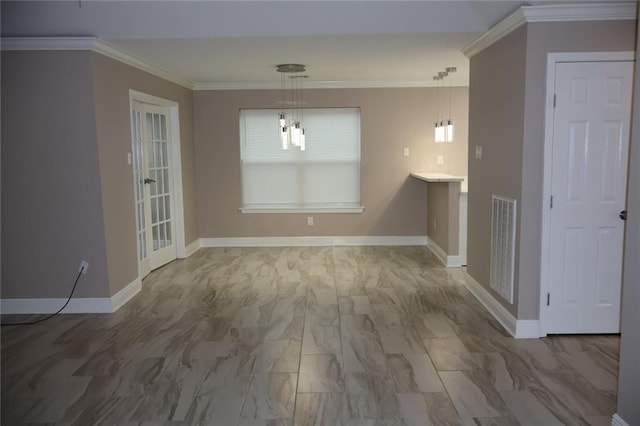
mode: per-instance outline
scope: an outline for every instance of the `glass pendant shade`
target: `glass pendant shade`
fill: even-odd
[[[305,151],[306,147],[306,139],[305,132],[304,128],[301,129],[300,142],[300,149],[301,151]]]
[[[288,147],[289,143],[288,144],[289,133],[286,126],[282,126],[284,127],[281,127],[280,135],[282,144],[282,149],[287,151]]]
[[[453,142],[453,125],[452,120],[448,120],[447,122],[446,131],[446,142],[450,142],[449,143]]]
[[[299,147],[300,145],[301,130],[299,121],[298,123],[297,121],[292,129],[291,127],[291,139],[292,143],[294,146]]]

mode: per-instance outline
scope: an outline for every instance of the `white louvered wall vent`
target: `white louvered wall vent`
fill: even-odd
[[[513,303],[514,269],[515,253],[516,213],[516,200],[512,198],[497,195],[493,194],[492,199],[491,268],[490,273],[490,286],[510,303]]]

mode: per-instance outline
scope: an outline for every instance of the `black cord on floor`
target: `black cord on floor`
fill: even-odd
[[[79,272],[75,280],[73,287],[69,296],[65,304],[56,312],[46,317],[36,320],[28,322],[8,323],[4,323],[0,324],[2,326],[30,325],[42,322],[51,318],[57,315],[67,306],[71,299],[73,295],[77,285],[80,277],[84,272],[84,265]]]

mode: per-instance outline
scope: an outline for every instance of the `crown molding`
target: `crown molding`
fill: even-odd
[[[149,62],[140,59],[125,50],[120,49],[101,40],[97,40],[94,45],[93,51],[149,73],[163,79],[192,90],[195,85],[190,81],[165,70]]]
[[[367,88],[407,88],[430,87],[437,87],[431,79],[427,81],[311,81],[303,83],[303,89],[344,89]],[[193,89],[197,91],[217,90],[280,90],[281,86],[280,82],[221,82],[217,83],[209,82],[198,82],[194,84]],[[453,87],[467,87],[468,83],[464,84],[453,84]]]
[[[98,38],[92,37],[18,37],[12,38],[4,37],[0,39],[0,46],[2,51],[19,51],[23,50],[27,51],[34,50],[92,50]]]
[[[617,20],[636,20],[636,2],[626,3],[578,4],[527,6],[522,7],[497,24],[473,42],[462,49],[462,53],[469,58],[487,48],[526,23],[549,22],[590,21]]]
[[[118,61],[189,89],[193,89],[193,83],[183,78],[169,72],[155,65],[140,59],[128,52],[94,37],[22,37],[20,38],[4,38],[0,39],[0,47],[2,51],[22,51],[51,50],[92,51],[114,59]]]
[[[556,22],[579,21],[629,20],[636,20],[636,2],[628,2],[626,3],[602,3],[571,5],[561,5],[527,6],[522,6],[527,22]]]

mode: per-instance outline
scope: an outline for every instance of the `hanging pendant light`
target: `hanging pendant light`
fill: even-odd
[[[446,129],[445,136],[445,140],[450,143],[454,141],[453,128],[453,121],[451,117],[452,95],[452,74],[456,72],[458,68],[452,67],[447,67],[446,72],[449,76],[449,112]]]
[[[435,122],[434,135],[434,142],[439,143],[440,127],[439,109],[440,101],[440,92],[439,87],[441,78],[437,75],[433,77],[433,80],[438,82],[437,95],[437,103],[438,115]]]
[[[448,67],[443,71],[438,73],[433,79],[438,82],[437,93],[437,106],[438,112],[434,132],[434,140],[436,143],[453,142],[454,136],[453,121],[451,117],[452,95],[452,74],[458,70],[454,67]],[[448,117],[445,121],[444,117],[445,113],[444,112],[441,117],[440,113],[441,109],[444,110],[444,102],[441,102],[441,93],[444,86],[442,83],[447,76],[449,76],[449,90],[448,113]]]
[[[309,77],[301,73],[306,71],[305,66],[300,64],[281,64],[276,67],[277,72],[281,72],[281,110],[279,114],[279,128],[282,145],[282,149],[286,150],[291,146],[299,147],[302,152],[306,149],[305,133],[302,121],[303,119],[303,105],[304,105],[301,87],[301,79]],[[285,111],[285,105],[289,105],[291,117],[287,118]],[[287,89],[287,81],[290,82],[289,89],[290,100],[286,101]],[[284,77],[287,74],[288,79]]]

